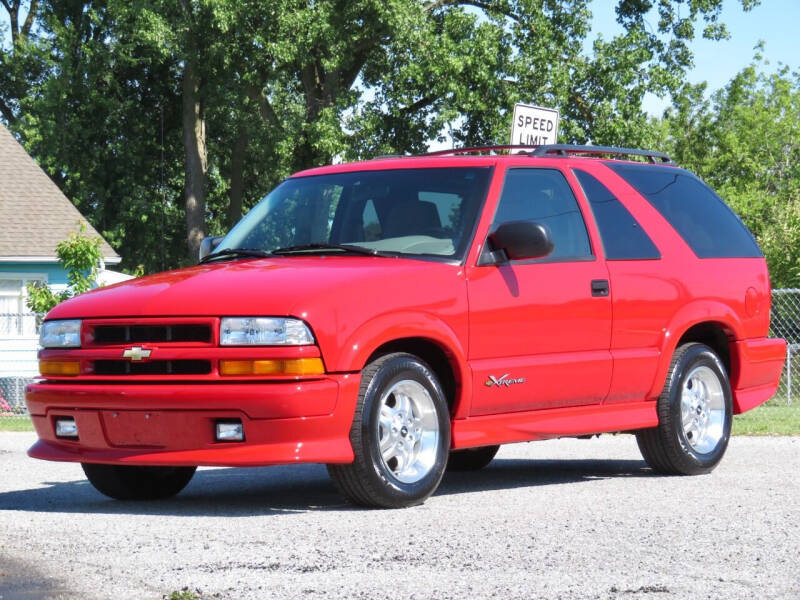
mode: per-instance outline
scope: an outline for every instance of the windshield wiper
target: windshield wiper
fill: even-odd
[[[251,248],[231,248],[221,250],[208,255],[198,262],[202,264],[218,258],[228,257],[232,258],[239,257],[256,257],[261,258],[270,257],[272,254],[261,249]]]
[[[303,245],[290,246],[276,249],[270,253],[274,255],[305,254],[315,253],[312,251],[343,251],[358,254],[372,256],[397,256],[397,253],[387,252],[355,245],[342,244],[312,243]]]

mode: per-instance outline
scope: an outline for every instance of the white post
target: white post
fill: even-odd
[[[787,406],[791,404],[792,378],[792,360],[793,348],[794,344],[792,344],[787,347]]]

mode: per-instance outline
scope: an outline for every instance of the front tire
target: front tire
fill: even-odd
[[[657,402],[659,425],[655,428],[639,431],[636,435],[638,445],[646,462],[654,471],[665,474],[677,474],[692,475],[710,472],[720,462],[727,448],[732,424],[732,395],[726,370],[715,352],[709,347],[699,343],[688,343],[679,347],[674,354],[663,391]]]
[[[450,443],[450,423],[448,406],[438,378],[426,363],[411,354],[394,353],[377,358],[364,369],[350,436],[355,458],[354,463],[342,465],[328,465],[329,474],[342,494],[356,505],[398,508],[422,504],[437,488],[445,471]]]
[[[119,500],[153,500],[169,498],[180,492],[189,482],[196,471],[196,467],[164,467],[111,465],[87,463],[82,463],[83,470],[91,484],[101,493],[111,498]]]

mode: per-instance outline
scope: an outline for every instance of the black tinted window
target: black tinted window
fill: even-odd
[[[605,163],[621,176],[652,204],[683,238],[699,258],[756,257],[763,256],[749,231],[728,206],[706,185],[691,173],[682,169],[645,165],[634,165],[609,162]]]
[[[660,253],[652,241],[633,216],[620,202],[605,185],[589,173],[579,170],[573,170],[591,206],[601,236],[607,260],[616,260],[656,259],[660,258]]]
[[[550,230],[554,244],[554,251],[547,258],[572,258],[591,257],[592,253],[585,225],[576,200],[564,176],[558,170],[544,169],[522,169],[509,169],[506,175],[502,193],[494,220],[494,226],[511,221],[535,221],[544,225]]]

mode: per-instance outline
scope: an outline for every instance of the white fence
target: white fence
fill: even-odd
[[[38,374],[38,366],[36,356],[38,348],[39,327],[43,316],[30,313],[0,313],[0,378],[13,377],[31,378]]]
[[[39,327],[43,316],[32,313],[0,313],[0,416],[25,413],[24,388],[38,373],[38,365],[37,358]]]
[[[38,333],[42,315],[10,313],[0,314],[0,417],[12,414],[23,414],[25,410],[24,405],[24,386],[38,374],[38,365],[36,355],[38,347]],[[776,396],[769,402],[792,404],[800,395],[800,289],[773,289],[772,319],[770,330],[770,337],[782,337],[788,341],[787,359]]]

